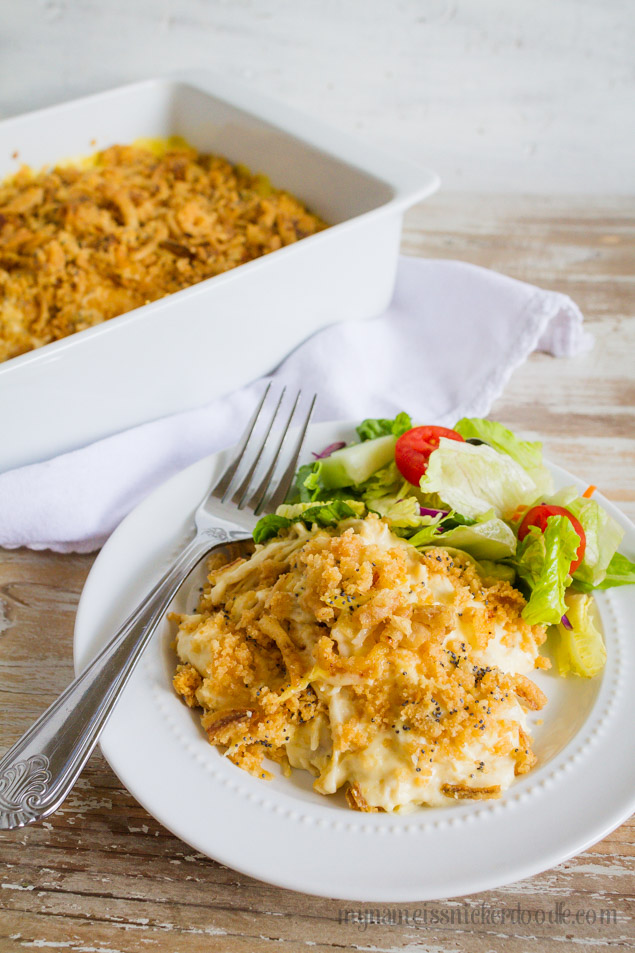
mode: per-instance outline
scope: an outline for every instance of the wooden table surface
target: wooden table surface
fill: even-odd
[[[635,828],[632,820],[577,857],[532,878],[490,892],[438,902],[380,907],[304,896],[256,882],[196,853],[169,833],[134,801],[98,752],[93,755],[70,799],[42,825],[0,835],[0,952],[38,948],[91,953],[166,951],[170,953],[262,953],[273,949],[324,951],[427,951],[431,953],[556,951],[568,948],[634,948],[632,899]],[[564,361],[538,353],[516,371],[490,415],[529,435],[541,433],[549,458],[597,485],[635,520],[635,297],[634,293],[635,205],[622,198],[482,196],[442,193],[407,215],[402,249],[412,255],[464,259],[569,294],[579,303],[597,340],[591,354]],[[75,608],[93,557],[21,550],[0,552],[0,693],[2,713],[0,752],[14,742],[72,678],[71,648]]]

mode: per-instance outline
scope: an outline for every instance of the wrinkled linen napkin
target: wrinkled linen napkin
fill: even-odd
[[[536,349],[564,358],[589,350],[594,340],[582,327],[582,313],[566,295],[544,290],[479,267],[459,262],[401,257],[392,305],[376,319],[333,325],[313,335],[282,361],[271,376],[293,388],[319,392],[316,420],[329,420],[389,416],[406,409],[415,421],[451,425],[462,416],[485,416],[512,373]],[[134,428],[62,456],[0,475],[0,546],[11,548],[22,546],[66,552],[89,552],[99,548],[127,513],[158,484],[189,464],[236,441],[262,390],[262,381],[254,382],[208,405]]]

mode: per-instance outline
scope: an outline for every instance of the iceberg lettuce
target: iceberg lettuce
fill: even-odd
[[[607,569],[606,576],[595,588],[600,589],[608,589],[616,586],[629,585],[635,585],[635,562],[633,562],[621,553],[616,552],[611,559]]]
[[[417,528],[425,525],[425,518],[421,515],[419,501],[413,496],[408,496],[401,498],[387,496],[368,500],[367,505],[370,510],[387,519],[390,523],[391,527],[407,529]]]
[[[591,596],[578,593],[569,593],[566,597],[566,615],[568,627],[561,623],[557,625],[558,639],[554,653],[560,675],[564,676],[570,672],[583,677],[591,678],[598,674],[604,667],[606,660],[606,651],[602,635],[595,624],[594,615],[594,604]]]
[[[476,438],[483,441],[498,452],[506,454],[519,463],[530,476],[536,486],[536,496],[549,494],[553,492],[553,482],[550,474],[543,463],[541,442],[522,441],[513,432],[498,422],[479,418],[462,418],[453,428],[467,440]]]
[[[495,517],[483,521],[479,521],[470,525],[461,525],[442,533],[435,541],[442,546],[448,546],[465,551],[477,560],[484,560],[495,561],[513,556],[516,550],[516,538],[513,532],[506,523]]]
[[[513,458],[485,445],[477,445],[441,438],[438,448],[431,453],[426,472],[421,480],[420,487],[423,493],[435,493],[450,507],[465,516],[477,518],[492,510],[497,518],[510,519],[520,505],[531,505],[540,494],[540,489],[525,469]]]

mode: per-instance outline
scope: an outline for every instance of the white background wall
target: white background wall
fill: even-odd
[[[0,0],[0,115],[6,116],[134,79],[186,66],[207,66],[240,79],[329,122],[437,169],[447,189],[490,191],[625,193],[635,191],[635,0],[277,0]]]

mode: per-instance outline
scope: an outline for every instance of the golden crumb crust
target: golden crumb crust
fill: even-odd
[[[201,706],[203,726],[211,743],[222,747],[232,762],[261,777],[269,776],[262,758],[313,771],[316,791],[331,793],[343,786],[349,806],[364,811],[409,809],[412,805],[445,803],[454,798],[494,798],[535,762],[523,713],[543,706],[545,697],[525,673],[548,664],[537,652],[546,635],[543,626],[530,626],[522,620],[523,596],[505,581],[486,585],[469,556],[463,559],[438,548],[420,552],[391,533],[386,523],[372,514],[363,520],[347,520],[334,529],[307,529],[296,523],[285,536],[257,547],[254,556],[211,571],[195,614],[172,616],[179,626],[176,647],[180,659],[173,685],[188,704]]]
[[[117,145],[97,154],[91,161],[35,173],[26,167],[0,185],[0,362],[92,326],[280,248],[327,227],[289,193],[272,188],[267,179],[217,156],[201,154],[183,144],[163,151],[132,145]]]

